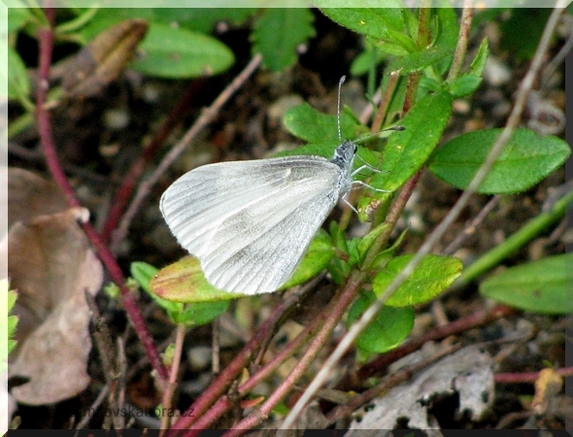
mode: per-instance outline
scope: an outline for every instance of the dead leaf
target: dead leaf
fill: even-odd
[[[45,179],[29,171],[20,168],[12,167],[8,169],[8,227],[19,221],[29,221],[33,218],[42,215],[52,214],[66,210],[68,207],[64,193],[56,183]]]
[[[379,435],[369,433],[369,431],[391,430],[398,426],[398,420],[406,420],[409,429],[426,429],[437,428],[438,424],[428,411],[431,406],[432,399],[438,396],[459,394],[459,407],[456,414],[467,411],[472,418],[479,419],[493,402],[494,394],[493,361],[490,355],[476,346],[469,346],[437,362],[422,372],[418,373],[411,382],[393,388],[382,397],[376,399],[368,405],[368,409],[361,414],[360,421],[354,419],[346,436],[356,436]]]
[[[130,19],[122,22],[105,30],[97,36],[76,55],[65,63],[65,68],[62,68],[63,73],[62,86],[69,96],[88,97],[97,94],[107,85],[119,77],[126,65],[132,58],[139,43],[144,38],[148,28],[147,21],[140,19]]]
[[[14,360],[9,367],[10,376],[30,377],[29,382],[12,389],[12,393],[18,402],[33,405],[40,405],[57,402],[75,395],[84,390],[89,382],[87,371],[87,360],[91,345],[89,330],[90,313],[85,300],[85,290],[95,295],[103,282],[103,270],[100,262],[91,249],[88,241],[78,222],[87,220],[88,212],[83,208],[73,208],[57,214],[39,216],[26,223],[19,221],[12,226],[6,239],[0,245],[0,256],[8,254],[8,271],[12,287],[18,290],[19,296],[13,312],[21,317],[16,334],[18,342]]]
[[[535,395],[532,402],[531,407],[537,414],[542,414],[546,412],[550,403],[554,400],[561,391],[563,384],[563,377],[552,369],[547,368],[540,371],[539,377],[535,382]]]

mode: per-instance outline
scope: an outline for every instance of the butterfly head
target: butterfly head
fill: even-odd
[[[350,141],[343,141],[336,149],[334,155],[331,161],[340,167],[341,169],[349,171],[352,167],[353,161],[355,156],[357,152],[357,148],[356,144]]]

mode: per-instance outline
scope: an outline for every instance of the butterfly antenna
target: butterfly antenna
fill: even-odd
[[[339,142],[342,143],[341,126],[341,87],[342,85],[345,81],[346,77],[343,75],[340,79],[338,88],[338,92],[337,113],[337,126],[338,130]]]

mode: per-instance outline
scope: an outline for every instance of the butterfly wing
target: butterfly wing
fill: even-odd
[[[308,156],[296,157],[211,164],[192,170],[174,182],[161,197],[160,208],[167,223],[180,244],[199,259],[207,280],[218,288],[232,292],[255,294],[275,291],[292,275],[316,232],[337,202],[340,192],[341,168],[324,158]]]

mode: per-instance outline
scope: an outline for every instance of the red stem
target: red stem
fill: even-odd
[[[36,97],[36,117],[42,148],[49,170],[57,184],[61,187],[65,194],[69,207],[79,207],[80,205],[59,161],[52,133],[50,113],[44,107],[46,100],[54,39],[53,28],[55,20],[55,8],[46,8],[45,12],[50,24],[50,28],[43,28],[38,31],[39,47],[39,84]],[[112,279],[119,287],[124,298],[124,306],[145,349],[152,365],[160,377],[164,380],[168,377],[167,371],[162,364],[158,353],[134,298],[125,285],[125,278],[115,259],[91,224],[89,222],[82,224],[84,231],[96,250],[100,259],[107,269]]]

